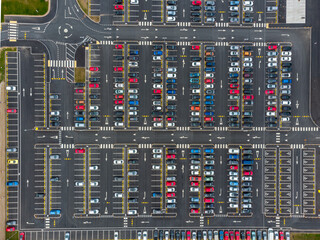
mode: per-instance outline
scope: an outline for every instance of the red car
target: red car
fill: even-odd
[[[277,45],[269,45],[268,48],[268,50],[277,50],[278,46],[277,48]]]
[[[89,70],[92,71],[98,71],[100,69],[97,67],[90,67]]]
[[[238,168],[238,166],[236,165],[231,165],[230,168],[232,170],[237,170]]]
[[[198,45],[193,45],[192,48],[192,50],[199,50],[200,48],[200,46]],[[200,3],[201,5],[201,2]]]
[[[76,110],[84,110],[85,108],[85,106],[83,105],[77,105],[76,108]]]
[[[186,234],[186,239],[189,240],[191,239],[191,231],[187,231]]]
[[[199,182],[191,182],[190,185],[193,186],[199,186]]]
[[[75,153],[85,153],[85,149],[75,149]]]
[[[15,227],[13,226],[8,226],[6,229],[7,232],[10,232],[15,231]]]
[[[284,240],[284,235],[283,231],[280,231],[279,234],[279,240]]]
[[[272,106],[269,106],[268,109],[268,111],[276,111],[276,107]]]
[[[23,232],[22,231],[19,235],[19,240],[25,240],[25,233]]]
[[[231,230],[229,234],[230,236],[230,240],[234,240],[234,232],[232,231]]]
[[[174,118],[172,117],[167,117],[167,121],[174,121]]]
[[[214,79],[205,79],[205,83],[214,83]]]
[[[239,88],[239,84],[230,84],[230,88]]]
[[[176,184],[176,182],[172,181],[167,181],[166,184],[166,186],[175,186]]]
[[[7,109],[7,113],[17,113],[17,109]]]
[[[214,203],[214,198],[204,198],[204,202],[207,203]]]
[[[224,240],[228,240],[229,238],[229,233],[230,232],[226,231],[224,233]]]
[[[190,213],[199,213],[199,209],[190,209]]]
[[[118,72],[119,71],[123,71],[123,67],[114,67],[114,71]]]
[[[129,82],[132,83],[138,83],[138,79],[136,78],[129,78]]]
[[[194,1],[193,0],[192,5],[197,6],[201,5],[201,1]]]
[[[235,233],[235,240],[240,240],[240,233],[241,232],[237,231]]]
[[[155,94],[161,94],[162,90],[160,89],[154,89],[153,92]]]
[[[174,193],[166,193],[166,196],[169,197],[175,197],[177,195]]]
[[[117,44],[119,45],[115,45],[115,49],[123,49],[123,45]],[[121,6],[123,10],[123,6],[122,5],[118,5],[118,7]],[[117,7],[116,5],[115,7]]]
[[[115,104],[117,105],[121,105],[125,102],[122,100],[115,100]]]
[[[265,94],[269,95],[270,94],[275,94],[275,91],[273,90],[265,90]]]
[[[124,9],[123,5],[115,5],[114,8],[116,10],[123,10]],[[121,44],[120,46],[122,46]],[[122,49],[121,47],[120,49]],[[117,46],[117,45],[116,44],[116,46]]]
[[[229,110],[239,110],[239,107],[237,106],[231,106],[230,105]]]
[[[99,88],[99,84],[94,83],[90,83],[92,84],[89,84],[89,88]]]
[[[253,174],[253,172],[251,171],[243,171],[243,175],[246,176],[252,176]]]
[[[158,117],[160,118],[155,117],[154,116],[153,121],[162,121],[162,118]]]
[[[176,155],[174,154],[167,154],[166,157],[167,158],[169,159],[176,158]]]
[[[206,117],[205,116],[204,121],[214,121],[213,117]]]
[[[252,95],[245,95],[244,94],[243,99],[249,100],[253,100],[254,98],[254,96]]]
[[[201,177],[195,176],[190,176],[189,180],[192,181],[201,181]]]
[[[229,89],[229,94],[238,94],[241,92],[239,90],[231,89],[230,91]]]
[[[206,187],[205,190],[205,192],[213,192],[214,191],[214,187]]]
[[[251,232],[250,231],[246,231],[246,240],[251,240]]]
[[[84,90],[82,89],[76,89],[76,91],[74,92],[79,93],[84,93]]]
[[[115,95],[115,98],[118,99],[123,99],[124,97],[124,95]]]

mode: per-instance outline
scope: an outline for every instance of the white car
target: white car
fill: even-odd
[[[251,57],[245,57],[244,60],[244,62],[252,62],[253,60],[253,58]]]
[[[157,61],[161,60],[161,56],[153,56],[153,60]]]
[[[229,176],[229,180],[232,181],[238,181],[239,180],[237,176]]]
[[[147,240],[148,239],[147,232],[148,231],[144,231],[143,234],[143,240]]]
[[[252,208],[252,204],[242,204],[242,207],[245,208]]]
[[[195,94],[196,94],[200,93],[200,89],[192,89],[192,93]]]
[[[117,198],[122,198],[123,196],[124,195],[120,192],[116,192],[115,194],[114,192],[114,197]]]
[[[177,10],[177,6],[168,5],[167,8],[167,10],[176,11]]]
[[[252,181],[252,176],[243,176],[242,179],[242,181]]]
[[[238,56],[239,54],[239,52],[237,51],[231,51],[230,54],[232,56]]]
[[[129,149],[128,152],[130,154],[137,154],[138,152],[138,150],[136,149]]]
[[[234,67],[239,66],[239,62],[232,62],[231,61],[230,66]]]
[[[167,100],[176,100],[176,96],[172,95],[168,95],[167,98]]]
[[[132,67],[137,67],[138,66],[138,62],[129,62],[129,66]]]
[[[163,85],[161,84],[153,84],[153,88],[157,88],[162,89],[163,87]]]
[[[131,116],[135,116],[139,113],[136,111],[129,111],[129,115]]]
[[[153,149],[152,152],[153,153],[162,153],[162,149],[160,148],[155,148],[157,149]]]
[[[293,59],[290,57],[281,57],[281,61],[291,61]]]
[[[175,192],[175,188],[167,188],[167,192]]]
[[[192,62],[192,66],[200,66],[201,63],[199,62]]]
[[[281,101],[281,105],[291,105],[291,101],[289,100],[285,100],[287,101]]]
[[[197,187],[190,187],[190,192],[199,192],[199,188]]]
[[[131,93],[138,93],[138,89],[129,89],[128,92]]]
[[[190,168],[192,170],[199,170],[200,168],[200,166],[198,165],[191,165]]]
[[[291,89],[291,85],[281,85],[280,89]]]
[[[84,186],[84,182],[82,182],[76,181],[75,184],[75,186],[80,187]]]
[[[124,88],[124,84],[122,83],[115,83],[115,87],[118,88]]]
[[[153,154],[153,156],[152,154],[153,158],[161,158],[163,156],[160,154]]]
[[[243,10],[245,12],[253,12],[253,7],[244,7]]]
[[[117,105],[113,108],[116,110],[124,110],[124,106],[118,105]]]
[[[266,114],[266,116],[276,116],[276,112],[267,111]]]
[[[238,172],[234,171],[229,171],[229,176],[238,176]],[[230,178],[230,180],[231,180],[231,179]]]
[[[170,122],[166,125],[169,127],[175,127],[175,122]]]
[[[228,148],[228,153],[233,154],[239,154],[240,152],[240,150],[236,148],[230,148],[229,150]]]
[[[231,11],[239,11],[239,7],[235,6],[230,6],[229,9]]]
[[[162,122],[154,122],[153,125],[155,127],[162,127]]]
[[[237,45],[232,45],[231,47],[230,45],[230,50],[239,50],[239,46]]]
[[[176,74],[172,73],[168,73],[167,76],[167,78],[176,78]]]
[[[196,176],[200,175],[200,171],[191,171],[191,175],[195,175]]]
[[[199,116],[201,114],[197,111],[194,111],[190,113],[192,114],[190,115],[195,116]]]
[[[92,214],[99,214],[99,210],[97,209],[93,209],[95,210],[89,210],[89,212],[87,213]]]
[[[130,0],[131,5],[132,4],[136,4],[135,5],[139,4],[139,0]]]
[[[177,72],[177,68],[174,67],[170,67],[166,70],[169,72]]]
[[[214,74],[212,73],[206,73],[205,76],[206,78],[210,77],[214,77]]]
[[[268,62],[277,62],[277,58],[275,57],[270,57],[269,59],[268,57]]]
[[[169,22],[176,21],[176,17],[172,16],[168,16],[170,17],[167,17],[167,21]]]
[[[128,210],[128,215],[137,215],[137,210]]]
[[[248,7],[253,6],[253,1],[244,1],[243,4],[243,6],[250,6]]]
[[[209,176],[214,176],[214,171],[204,171],[204,175]]]
[[[228,205],[230,206],[228,207],[233,208],[238,208],[238,204],[234,204],[232,203]]]
[[[290,121],[290,117],[283,117],[280,119],[284,122],[286,122]]]
[[[152,170],[160,170],[160,165],[152,165]]]
[[[90,186],[98,186],[100,184],[97,182],[90,182]]]
[[[175,198],[169,199],[167,197],[166,202],[169,203],[176,203],[176,199]]]
[[[99,110],[99,106],[95,105],[91,105],[90,108],[90,110]]]
[[[15,91],[16,90],[16,86],[15,86],[9,85],[11,86],[7,86],[6,89],[8,91]]]
[[[240,112],[238,112],[230,111],[229,114],[229,116],[239,116],[240,114]]]
[[[92,165],[94,166],[90,166],[89,169],[90,170],[98,170],[100,168],[96,165]]]
[[[167,170],[176,170],[176,166],[174,165],[167,165]]]
[[[114,232],[114,240],[118,240],[119,233],[118,232]]]
[[[99,203],[99,198],[91,198],[90,201],[90,203]]]
[[[291,56],[292,54],[292,52],[290,51],[285,51],[281,52],[281,55],[284,56]]]
[[[50,115],[55,116],[60,116],[60,111],[52,111],[51,110]]]
[[[214,84],[205,84],[205,86],[203,87],[208,88],[214,88]]]
[[[277,63],[275,62],[269,62],[267,66],[270,67],[276,67],[277,65]]]
[[[246,62],[242,64],[244,65],[242,66],[247,67],[252,67],[254,65],[250,62]]]
[[[124,123],[122,122],[115,122],[115,126],[118,127],[123,127],[124,125]]]
[[[115,165],[121,165],[125,162],[122,160],[114,160],[113,163]]]

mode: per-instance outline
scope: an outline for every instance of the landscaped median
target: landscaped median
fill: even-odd
[[[2,0],[1,11],[1,22],[4,22],[4,16],[7,15],[42,15],[46,14],[48,10],[49,0]]]
[[[320,234],[314,234],[298,233],[291,233],[291,236],[292,240],[320,240]]]
[[[100,16],[93,16],[89,14],[89,10],[88,5],[89,7],[89,1],[91,0],[77,0],[78,3],[84,13],[93,21],[98,23],[99,21],[100,23]]]
[[[75,70],[75,82],[85,82],[85,68],[83,67],[76,67]]]
[[[2,48],[0,48],[0,82],[4,81],[5,79],[5,58],[6,60],[5,56],[6,52],[11,51],[16,51],[16,48],[4,47]]]

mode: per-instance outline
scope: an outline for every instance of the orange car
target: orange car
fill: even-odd
[[[205,55],[208,56],[214,56],[214,52],[206,52]]]
[[[200,107],[198,106],[191,106],[191,110],[194,111],[200,111]]]
[[[244,54],[244,56],[251,56],[251,52],[245,51]]]

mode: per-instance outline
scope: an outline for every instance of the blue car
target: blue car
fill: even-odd
[[[192,101],[192,105],[200,105],[200,102],[198,101]]]
[[[209,67],[205,68],[205,72],[215,72],[215,68],[216,67],[208,68]]]
[[[244,165],[253,165],[253,160],[243,160],[242,163]]]
[[[229,185],[230,183],[230,186],[238,186],[240,184],[236,181],[230,181]]]
[[[176,94],[176,90],[167,90],[167,93],[170,94]]]
[[[215,66],[215,62],[206,62],[206,66],[209,67],[214,67]]]
[[[84,121],[84,117],[76,117],[76,121]]]
[[[238,1],[230,1],[229,5],[230,3],[230,6],[236,6],[240,4],[240,2]]]
[[[206,148],[205,150],[204,148],[204,152],[207,153],[214,153],[214,149],[210,148]]]
[[[197,78],[190,78],[190,83],[199,83],[199,79]]]
[[[239,155],[235,154],[229,154],[229,159],[239,159]]]
[[[152,197],[162,197],[162,194],[159,192],[153,192],[152,195]]]
[[[167,83],[176,83],[176,79],[167,79]]]
[[[53,209],[51,210],[50,211],[50,215],[57,215],[61,214],[61,210],[59,209]]]
[[[153,55],[157,56],[161,56],[162,55],[162,51],[155,51],[154,50]]]
[[[18,186],[19,185],[18,181],[9,181],[5,184],[8,186]]]
[[[229,73],[229,77],[232,78],[236,78],[240,75],[237,73]]]
[[[282,84],[288,84],[292,83],[292,79],[282,79]]]
[[[191,149],[191,153],[200,153],[200,149]]]
[[[136,50],[132,50],[128,53],[131,55],[138,55],[140,53]]]
[[[207,116],[214,116],[214,112],[205,112],[204,115]]]
[[[129,105],[139,105],[139,101],[135,100],[131,100],[130,102],[129,100]]]
[[[190,200],[190,202],[200,202],[200,201],[199,197],[191,197]]]
[[[222,240],[224,239],[224,233],[221,229],[219,232],[219,239]]]
[[[206,94],[205,99],[214,99],[214,96],[212,95],[207,95]]]
[[[205,101],[205,105],[214,105],[214,101]]]
[[[190,77],[199,77],[200,75],[200,73],[190,73]]]

